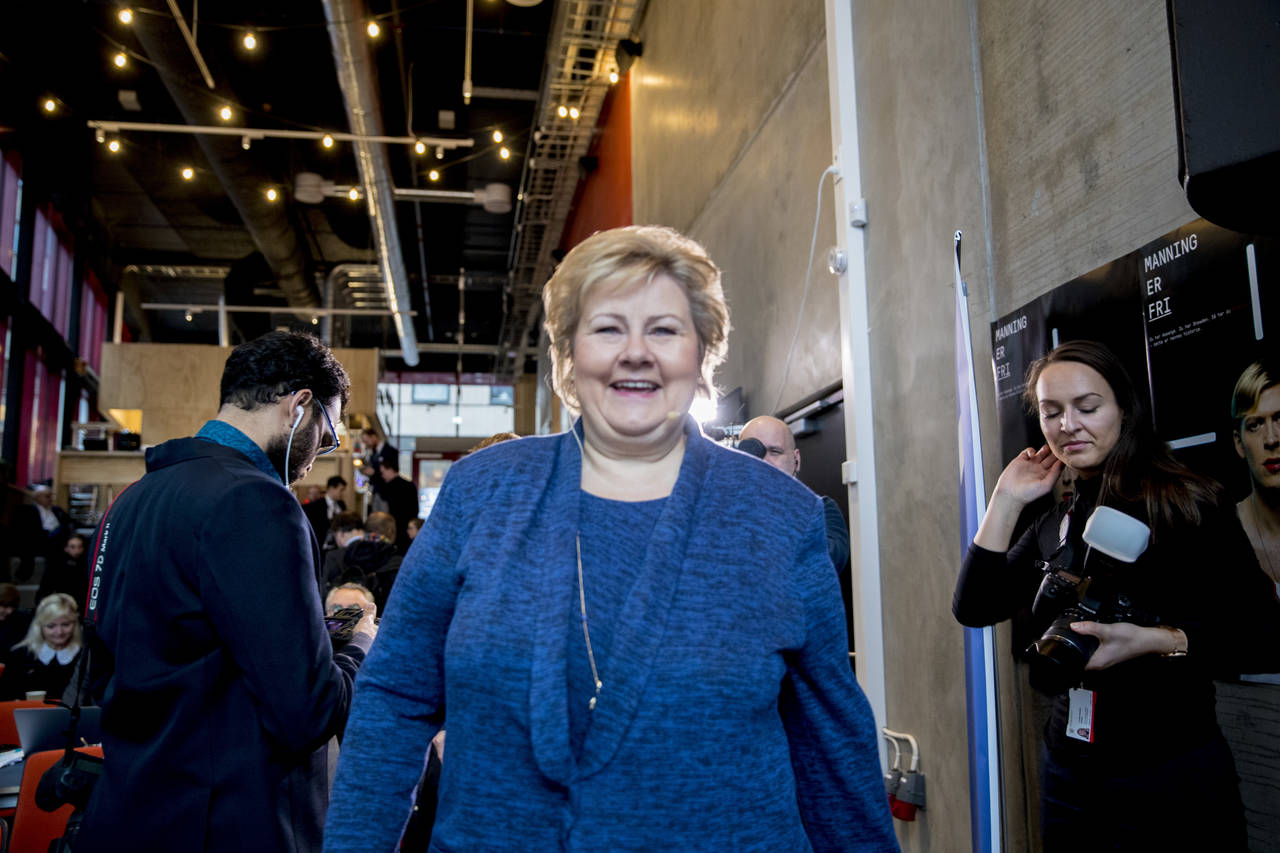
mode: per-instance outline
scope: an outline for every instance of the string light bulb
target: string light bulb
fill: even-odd
[[[429,180],[433,182],[438,181],[440,174],[438,170],[433,169],[428,172],[428,176]]]
[[[375,21],[370,21],[367,26],[366,30],[369,38],[372,39],[376,39],[380,36],[381,30],[379,24]]]
[[[311,324],[314,325],[318,325],[320,321],[318,316],[312,316],[311,320]]]
[[[265,195],[266,199],[270,202],[274,203],[278,198],[278,191],[273,187],[271,187],[266,190]]]
[[[118,153],[121,148],[121,144],[118,139],[111,139],[107,144],[108,150],[112,153]]]
[[[616,70],[610,72],[609,76],[609,80],[610,84],[616,84],[619,80],[619,75]]]
[[[353,186],[349,190],[347,194],[349,200],[353,201],[358,201],[360,198],[360,193],[358,188]]]
[[[426,150],[426,145],[423,141],[419,140],[414,144],[414,150],[417,155],[421,155],[425,154]]]
[[[493,141],[496,143],[501,143],[504,138],[503,133],[499,130],[494,130],[492,136]]]
[[[321,141],[323,147],[330,150],[334,145],[334,140],[332,136],[328,134],[325,134]]]
[[[52,113],[56,111],[57,107],[57,103],[51,98],[46,98],[42,105],[45,112]]]
[[[132,23],[133,17],[133,13],[131,9],[126,7],[120,10],[117,16],[119,21],[123,24],[128,25]]]
[[[218,116],[224,121],[230,121],[233,115],[231,107],[228,105],[223,105],[219,110]]]
[[[500,149],[499,154],[502,159],[506,160],[510,158],[511,154],[510,150],[505,146]]]
[[[127,57],[125,53],[121,52],[117,52],[113,58],[113,64],[118,68],[124,68],[127,63]]]
[[[560,118],[564,118],[568,116],[568,109],[565,105],[560,105],[557,110],[557,114]]]
[[[193,180],[194,176],[194,169],[190,167],[183,167],[181,171],[181,176],[184,180],[189,181]]]
[[[249,51],[254,51],[257,46],[257,39],[255,33],[251,32],[248,32],[243,36],[242,43],[245,49]]]
[[[576,107],[571,107],[568,112],[569,116],[572,120],[578,120],[580,116],[580,110]]]

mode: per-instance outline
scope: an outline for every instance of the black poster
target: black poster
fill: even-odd
[[[992,324],[993,361],[1003,461],[1026,447],[1043,444],[1036,420],[1020,400],[1029,364],[1063,341],[1087,338],[1105,343],[1121,358],[1137,385],[1146,387],[1156,430],[1185,463],[1226,483],[1237,499],[1248,492],[1249,482],[1231,441],[1229,411],[1231,392],[1242,370],[1280,340],[1280,300],[1275,291],[1280,277],[1280,240],[1235,233],[1199,219],[1083,276],[1067,282]]]

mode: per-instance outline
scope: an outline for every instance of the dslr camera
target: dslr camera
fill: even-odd
[[[1151,530],[1144,523],[1109,507],[1098,507],[1086,523],[1083,539],[1089,547],[1079,576],[1064,568],[1042,561],[1038,563],[1044,574],[1032,606],[1032,614],[1039,622],[1049,621],[1049,627],[1026,650],[1025,655],[1031,666],[1031,684],[1037,689],[1050,694],[1060,693],[1079,682],[1085,667],[1100,643],[1096,637],[1079,634],[1070,627],[1072,622],[1087,621],[1149,625],[1158,624],[1158,620],[1136,608],[1119,583],[1123,571],[1116,563],[1133,563],[1146,550]]]

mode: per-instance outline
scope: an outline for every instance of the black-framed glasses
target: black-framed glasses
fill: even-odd
[[[340,439],[338,434],[331,419],[323,405],[322,406],[317,399],[316,404],[322,413],[329,430],[329,438],[331,438],[331,443],[326,443],[326,436],[322,434],[320,439],[321,443],[317,451],[317,455],[327,455],[337,450],[340,443]]]

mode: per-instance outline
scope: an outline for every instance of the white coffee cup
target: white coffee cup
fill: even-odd
[[[46,697],[46,691],[26,691],[26,699],[29,701],[44,701]]]

